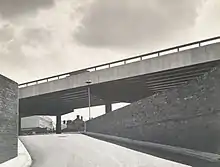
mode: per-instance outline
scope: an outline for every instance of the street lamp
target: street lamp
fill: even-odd
[[[91,80],[87,80],[86,83],[88,86],[88,90],[87,88],[88,92],[88,96],[89,110],[89,121],[91,117],[91,110],[90,106],[91,108],[91,103],[90,90],[90,84],[92,83]],[[84,132],[88,131],[87,130],[86,120],[85,122],[84,120]]]
[[[89,121],[91,118],[91,100],[90,87],[91,82],[92,84],[91,80],[87,80],[86,82],[88,86],[88,96],[89,110]]]

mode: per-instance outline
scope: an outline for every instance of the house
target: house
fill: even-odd
[[[81,118],[78,114],[75,120],[73,120],[63,121],[63,123],[67,125],[67,128],[62,131],[66,132],[72,132],[83,131],[84,129],[84,123],[82,115]]]

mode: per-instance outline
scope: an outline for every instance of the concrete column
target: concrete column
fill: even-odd
[[[21,135],[21,114],[19,112],[18,117],[18,135]]]
[[[61,115],[60,114],[56,116],[56,134],[61,134]]]
[[[113,111],[112,110],[112,104],[110,103],[106,103],[105,105],[105,109],[106,113]]]

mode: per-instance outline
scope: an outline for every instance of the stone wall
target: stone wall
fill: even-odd
[[[139,140],[171,145],[208,152],[216,153],[220,153],[220,64],[209,72],[198,78],[189,82],[184,85],[155,94],[153,96],[140,100],[125,107],[109,113],[87,122],[87,131],[101,133],[129,138]]]
[[[18,104],[18,84],[8,79],[1,75],[0,76],[0,163],[4,162],[8,160],[17,156],[17,124]]]

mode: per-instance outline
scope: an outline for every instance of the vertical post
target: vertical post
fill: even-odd
[[[90,85],[92,82],[90,80],[86,81],[86,82],[88,86],[87,91],[88,89],[88,100],[89,114],[89,121],[91,118],[91,98]]]
[[[87,80],[86,82],[88,86],[88,90],[87,88],[88,92],[88,106],[89,104],[88,108],[89,106],[89,121],[91,118],[91,98],[90,85],[92,83],[91,80]],[[87,125],[85,120],[84,122],[84,130],[86,133],[87,129]]]
[[[61,134],[61,114],[60,114],[56,116],[56,134]]]
[[[84,132],[86,132],[87,131],[86,122],[85,120],[84,122]]]
[[[110,103],[106,103],[105,106],[105,112],[108,113],[112,111],[112,104]]]
[[[88,84],[88,95],[89,109],[89,121],[91,118],[91,99],[90,90],[90,86]]]

